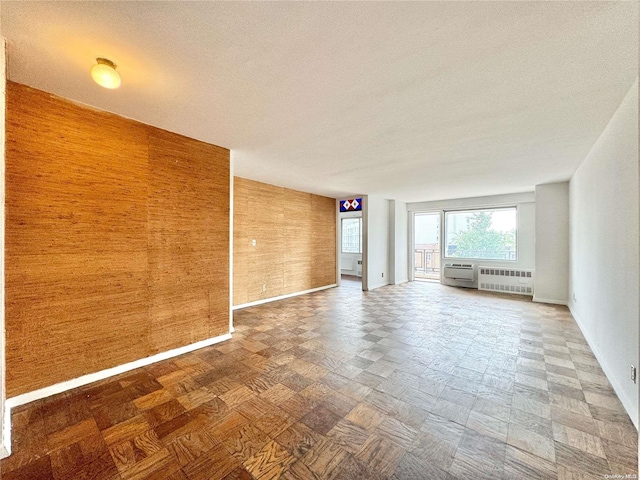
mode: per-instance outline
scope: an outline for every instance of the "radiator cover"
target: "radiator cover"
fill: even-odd
[[[528,269],[498,267],[478,266],[478,289],[481,290],[526,295],[533,296],[534,290],[534,270]]]

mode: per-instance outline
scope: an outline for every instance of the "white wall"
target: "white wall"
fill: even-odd
[[[533,192],[511,194],[435,201],[411,203],[407,204],[407,210],[411,213],[409,221],[412,221],[412,212],[442,212],[450,210],[508,206],[517,206],[517,261],[504,261],[469,259],[469,263],[477,265],[500,266],[528,269],[535,269],[535,197]],[[443,248],[445,230],[443,225],[441,239],[441,265],[454,260],[443,256],[447,249]],[[477,279],[472,286],[477,288]],[[466,260],[455,257],[455,261]],[[441,215],[443,222],[445,216]]]
[[[638,426],[638,392],[630,377],[630,365],[638,366],[639,273],[638,112],[638,85],[636,81],[591,151],[576,171],[570,182],[570,308],[584,335],[634,423]]]
[[[568,300],[569,250],[569,182],[556,183],[539,185],[535,186],[535,226],[537,234],[535,240],[535,288],[534,301],[567,305]]]
[[[365,258],[363,272],[363,290],[371,290],[389,284],[389,200],[369,195],[363,198],[364,203],[363,218],[363,254]]]
[[[389,200],[389,214],[390,219],[389,226],[389,269],[390,271],[389,284],[397,284],[407,282],[409,278],[408,259],[408,215],[406,203],[395,200]]]
[[[4,39],[0,37],[0,152],[0,243],[1,247],[0,250],[0,426],[2,434],[0,436],[0,458],[7,456],[10,450],[11,446],[8,440],[9,438],[10,419],[5,417],[5,350],[4,307],[4,228],[5,170],[5,113],[6,103],[5,99],[6,85],[6,44]]]
[[[343,218],[362,218],[362,211],[356,212],[339,212],[339,219],[340,224],[339,229],[339,238],[338,238],[340,262],[340,273],[342,274],[356,276],[362,276],[362,264],[358,269],[358,261],[362,261],[362,253],[358,254],[354,253],[342,253],[342,247],[341,222]]]

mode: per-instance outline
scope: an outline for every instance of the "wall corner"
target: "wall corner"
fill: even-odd
[[[234,275],[233,271],[234,261],[234,158],[233,151],[230,151],[229,160],[229,180],[230,184],[229,193],[229,333],[233,333],[235,331],[233,323],[233,283]]]
[[[0,200],[2,207],[0,211],[0,325],[0,430],[2,434],[0,438],[0,458],[10,455],[10,417],[5,410],[6,393],[5,386],[5,313],[4,307],[5,303],[5,272],[4,267],[5,233],[4,229],[5,221],[5,134],[6,126],[5,122],[6,100],[6,73],[7,69],[6,54],[6,40],[0,36],[0,123],[2,127],[0,131]]]

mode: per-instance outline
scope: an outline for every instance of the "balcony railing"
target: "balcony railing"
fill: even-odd
[[[428,249],[416,248],[414,251],[414,276],[417,278],[434,278],[439,279],[440,275],[440,249]]]
[[[516,250],[512,248],[504,248],[500,250],[476,249],[461,250],[457,249],[455,245],[448,245],[446,258],[484,259],[493,260],[517,260]]]

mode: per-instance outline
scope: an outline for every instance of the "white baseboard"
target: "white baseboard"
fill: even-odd
[[[0,447],[0,459],[5,450],[9,456],[11,449],[11,409],[15,407],[57,394],[104,379],[174,357],[231,339],[231,334],[229,333],[164,352],[148,357],[97,372],[89,374],[30,392],[6,399],[5,406],[5,422],[2,434],[2,443]]]
[[[372,286],[368,286],[368,290],[370,291],[384,286],[388,286],[389,284],[387,281],[386,283],[382,283],[376,284]]]
[[[171,358],[230,339],[232,335],[229,333],[184,346],[131,362],[108,369],[86,375],[37,390],[6,399],[6,404],[11,408],[28,403],[60,393],[78,387],[101,380],[164,360]]]
[[[572,315],[579,327],[584,337],[608,379],[634,425],[638,430],[638,412],[634,408],[634,402],[625,394],[625,390],[622,388],[617,379],[613,374],[612,370],[607,363],[606,358],[598,349],[583,326],[583,324],[571,305],[569,305],[569,309]]]
[[[294,297],[306,294],[324,290],[331,288],[337,287],[337,283],[329,285],[307,290],[283,295],[275,297],[268,298],[233,306],[233,310],[237,310],[263,304]]]
[[[10,417],[11,410],[5,400],[4,411],[4,416],[0,441],[0,459],[8,457],[11,453],[11,415]]]
[[[541,303],[554,304],[567,306],[569,302],[565,301],[553,299],[547,299],[536,297],[534,294],[532,301],[534,302]]]

